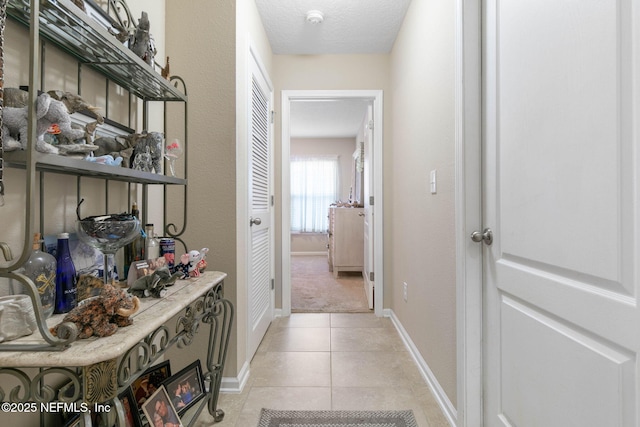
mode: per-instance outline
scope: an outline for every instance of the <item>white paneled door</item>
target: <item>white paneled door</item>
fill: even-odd
[[[271,115],[273,94],[269,83],[253,55],[250,70],[250,95],[249,160],[249,211],[250,243],[248,265],[249,280],[248,299],[248,361],[252,358],[273,318],[273,291],[272,287],[273,263],[272,199],[272,124]]]
[[[553,427],[639,426],[640,384],[638,353],[640,349],[640,312],[638,307],[640,288],[640,194],[638,185],[640,98],[640,5],[634,0],[487,0],[484,10],[484,144],[483,153],[484,227],[475,237],[484,247],[484,426]],[[489,242],[489,228],[494,241]]]

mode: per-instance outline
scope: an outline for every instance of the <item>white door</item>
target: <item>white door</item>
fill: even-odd
[[[364,257],[364,268],[363,272],[365,291],[370,309],[374,309],[374,242],[373,223],[374,219],[373,212],[373,207],[370,203],[370,198],[373,194],[373,173],[372,169],[373,161],[373,128],[374,124],[373,117],[373,108],[370,104],[367,108],[367,113],[365,121],[364,140],[364,158],[363,187],[362,191],[364,207],[364,248],[365,252]]]
[[[493,243],[484,242],[484,404],[485,426],[560,427],[638,426],[640,410],[640,321],[639,302],[640,218],[638,113],[640,109],[640,38],[640,8],[637,2],[592,0],[486,0],[484,23],[484,145],[483,150],[484,226],[493,231]]]
[[[272,122],[271,118],[272,102],[272,92],[269,82],[252,55],[250,70],[250,115],[249,138],[250,142],[249,157],[249,199],[250,221],[247,225],[250,229],[250,243],[248,265],[249,280],[248,301],[249,328],[248,335],[248,361],[253,356],[273,318],[273,291],[272,287],[273,265],[272,199]]]

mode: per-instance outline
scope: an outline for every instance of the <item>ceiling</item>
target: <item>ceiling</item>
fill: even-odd
[[[411,0],[254,0],[274,54],[355,54],[390,53]],[[323,23],[313,24],[307,22],[306,15],[309,10],[319,10],[324,17]]]
[[[261,19],[274,54],[298,55],[390,53],[411,0],[255,0]],[[293,101],[291,105],[291,138],[332,138],[355,137],[364,117],[366,103],[362,100],[344,100]],[[319,10],[324,17],[321,23],[313,24],[306,21],[306,14],[312,10]]]
[[[363,99],[341,99],[337,100],[327,99],[320,99],[316,100],[291,101],[290,112],[290,134],[292,138],[347,138],[356,137],[359,129],[363,122],[366,111],[366,107],[370,102]]]

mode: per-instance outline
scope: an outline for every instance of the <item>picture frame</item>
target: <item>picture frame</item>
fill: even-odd
[[[206,391],[200,360],[198,359],[177,373],[166,380],[163,384],[168,393],[172,403],[177,410],[180,417],[190,408],[200,400],[205,397]]]
[[[159,425],[175,427],[183,427],[180,417],[177,412],[170,399],[164,386],[160,386],[160,388],[146,401],[142,404],[142,409],[147,419],[149,426],[154,426]]]
[[[80,413],[75,413],[64,423],[63,427],[79,427],[81,424],[81,418]]]
[[[148,399],[161,387],[163,382],[171,376],[170,365],[168,360],[157,364],[149,368],[138,378],[131,384],[132,393],[135,401],[138,408],[142,408],[142,404]]]
[[[133,391],[131,387],[127,387],[127,389],[121,393],[118,397],[123,407],[124,413],[124,423],[125,427],[142,427],[142,422],[140,418],[139,412],[140,410],[133,395]]]

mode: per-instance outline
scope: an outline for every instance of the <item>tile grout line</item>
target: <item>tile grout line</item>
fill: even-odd
[[[330,394],[329,398],[330,404],[330,408],[332,411],[334,407],[333,398],[333,348],[332,344],[333,330],[333,314],[329,312],[329,331],[330,335],[329,346],[329,360],[330,388],[329,390]]]

